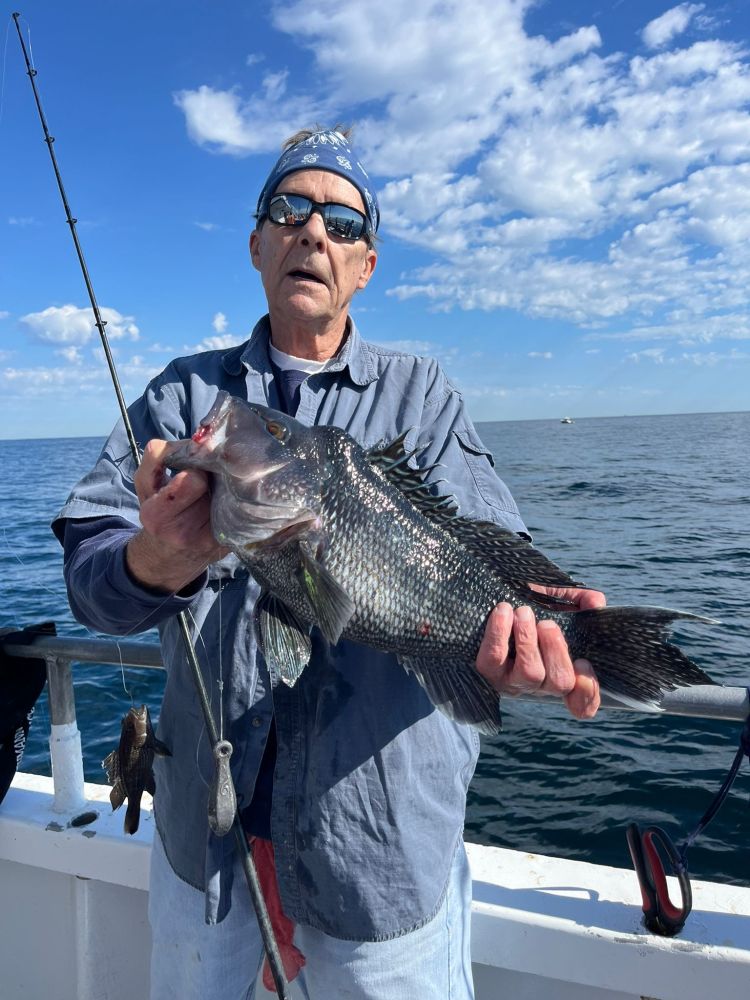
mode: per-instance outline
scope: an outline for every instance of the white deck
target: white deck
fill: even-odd
[[[705,1000],[713,996],[746,997],[750,982],[750,889],[694,882],[694,910],[678,939],[656,939],[641,927],[640,897],[633,872],[468,844],[474,882],[473,953],[477,1000],[542,1000],[638,1000],[643,997],[665,1000]],[[112,816],[106,786],[86,785],[87,798],[100,815],[90,826],[68,828],[67,817],[52,813],[52,784],[50,778],[19,774],[0,809],[0,882],[3,906],[0,910],[0,995],[3,1000],[127,1000],[148,997],[149,934],[146,913],[149,856],[153,825],[150,809],[144,807],[139,834],[131,838],[122,834],[122,811]]]

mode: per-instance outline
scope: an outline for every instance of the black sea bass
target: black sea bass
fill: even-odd
[[[124,831],[131,835],[137,832],[140,821],[140,805],[143,791],[155,795],[155,781],[152,767],[154,755],[172,756],[169,749],[155,737],[148,708],[143,704],[140,708],[131,707],[122,720],[119,745],[102,762],[102,767],[106,770],[109,783],[113,786],[110,795],[113,811],[119,808],[127,797],[128,803],[124,823]]]
[[[386,447],[365,451],[341,429],[329,426],[306,427],[283,413],[221,393],[192,438],[176,444],[166,463],[172,470],[198,468],[212,474],[211,522],[214,535],[244,562],[263,589],[257,607],[261,644],[271,672],[291,686],[310,660],[310,627],[316,624],[332,644],[342,637],[396,654],[405,668],[414,673],[435,705],[453,719],[473,724],[486,734],[499,731],[499,697],[474,667],[488,614],[499,601],[531,605],[538,618],[553,618],[564,631],[573,658],[590,659],[603,690],[631,704],[656,705],[662,693],[683,685],[711,683],[710,679],[666,638],[668,625],[676,619],[706,620],[690,614],[659,608],[622,607],[583,611],[528,589],[528,583],[571,586],[576,582],[523,539],[495,525],[461,517],[449,498],[436,498],[408,462],[401,438]]]

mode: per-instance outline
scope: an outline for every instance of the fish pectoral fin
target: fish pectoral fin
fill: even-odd
[[[325,567],[300,546],[301,565],[297,573],[297,578],[313,608],[316,621],[327,640],[332,644],[336,644],[355,610],[353,602],[350,597]]]
[[[116,811],[124,802],[127,796],[123,782],[118,779],[114,784],[110,792],[110,796],[109,796],[113,811]]]
[[[153,751],[156,755],[161,756],[172,756],[171,750],[160,740],[158,738],[154,738],[153,743]]]
[[[472,725],[485,735],[495,735],[501,731],[500,697],[491,685],[471,666],[451,663],[442,660],[419,657],[401,657],[400,661],[407,671],[413,673],[435,706],[451,720]]]
[[[272,681],[275,685],[279,678],[290,687],[294,686],[310,658],[312,648],[309,633],[291,609],[282,601],[266,590],[259,599],[256,606],[261,648],[272,676]]]

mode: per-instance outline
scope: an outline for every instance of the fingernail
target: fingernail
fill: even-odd
[[[558,628],[557,624],[553,621],[549,619],[545,619],[538,622],[537,628],[545,631],[549,630],[553,630]]]
[[[518,620],[525,622],[530,622],[534,620],[534,614],[530,607],[526,606],[523,606],[516,609],[515,614]]]

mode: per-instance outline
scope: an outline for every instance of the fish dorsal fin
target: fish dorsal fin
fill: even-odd
[[[421,469],[412,467],[408,462],[416,455],[417,449],[408,453],[404,447],[407,431],[390,443],[372,448],[366,453],[369,462],[381,471],[392,484],[398,488],[420,513],[433,523],[442,528],[494,572],[502,576],[506,581],[525,584],[529,582],[557,586],[582,586],[519,535],[492,522],[475,520],[459,515],[457,506],[451,496],[435,496],[425,481],[425,475],[438,466],[431,466]]]

